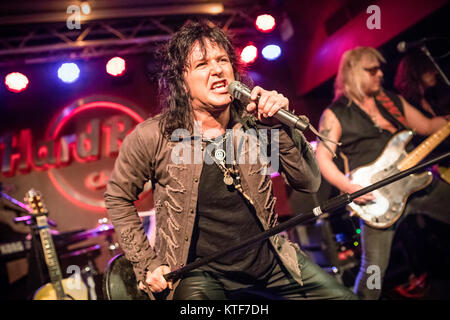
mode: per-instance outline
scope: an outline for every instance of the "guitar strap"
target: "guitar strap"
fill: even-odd
[[[375,98],[377,105],[381,111],[386,111],[381,113],[386,116],[396,124],[398,128],[402,129],[408,128],[407,123],[406,125],[406,120],[403,114],[392,100],[386,93],[385,91],[381,91]],[[398,102],[401,103],[401,101]]]
[[[406,123],[406,120],[403,114],[399,109],[392,99],[387,95],[385,91],[381,91],[375,98],[376,105],[383,116],[392,122],[396,125],[397,129],[407,129],[408,127]],[[344,172],[346,175],[350,173],[349,167],[349,163],[348,159],[344,153],[340,150],[340,156],[344,162]],[[397,102],[401,104],[401,99]]]

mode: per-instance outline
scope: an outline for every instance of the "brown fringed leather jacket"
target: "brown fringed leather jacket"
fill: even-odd
[[[199,181],[202,169],[205,144],[195,134],[187,135],[178,141],[164,137],[159,129],[159,116],[142,122],[124,139],[105,193],[105,203],[125,256],[133,265],[137,281],[143,281],[148,270],[152,271],[161,265],[166,264],[173,270],[183,266],[187,260],[195,220]],[[300,132],[278,125],[279,171],[293,188],[298,191],[317,192],[321,181],[320,172],[312,148]],[[272,182],[269,174],[260,174],[268,165],[259,160],[255,163],[250,161],[238,164],[243,189],[252,199],[258,217],[265,231],[277,223],[277,216],[274,209],[276,200],[272,192]],[[156,214],[156,236],[154,248],[150,246],[134,204],[147,181],[152,183]],[[302,285],[301,272],[297,263],[298,246],[279,236],[270,237],[270,242],[287,269],[298,282]],[[233,136],[241,136],[250,130],[269,129],[261,125],[251,116],[240,117],[232,111]],[[180,144],[190,147],[192,164],[174,163],[173,150],[179,150]],[[252,153],[248,136],[242,149],[247,157]],[[201,155],[201,161],[193,161],[195,152]],[[234,153],[242,156],[242,152]]]

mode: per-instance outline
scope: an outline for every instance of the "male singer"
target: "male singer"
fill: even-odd
[[[235,51],[224,31],[208,22],[189,22],[173,35],[161,52],[162,65],[159,84],[163,107],[162,113],[143,122],[124,140],[105,194],[106,206],[126,257],[133,265],[139,287],[152,297],[154,293],[165,291],[169,299],[238,299],[242,298],[267,299],[356,299],[355,295],[306,257],[297,246],[280,236],[276,235],[243,251],[235,252],[204,265],[184,275],[173,283],[162,276],[173,270],[239,243],[274,226],[277,222],[271,179],[267,171],[268,164],[262,161],[235,161],[238,156],[249,155],[249,139],[240,140],[244,145],[236,145],[235,137],[249,131],[268,130],[271,137],[276,135],[277,150],[271,149],[279,156],[279,170],[294,189],[309,192],[316,192],[320,184],[319,168],[311,148],[300,133],[283,126],[272,116],[280,109],[288,110],[289,102],[282,94],[256,87],[251,92],[251,103],[244,106],[229,94],[228,87],[231,82],[243,80],[239,71]],[[156,215],[156,237],[154,247],[150,246],[133,203],[137,198],[145,183],[150,180],[153,184]],[[222,148],[226,143],[234,152]],[[202,161],[195,161],[199,151]]]

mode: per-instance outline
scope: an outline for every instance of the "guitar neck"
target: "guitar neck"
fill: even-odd
[[[406,170],[414,166],[420,162],[424,158],[444,140],[445,140],[450,133],[450,122],[446,122],[448,123],[442,128],[429,137],[424,141],[416,148],[405,157],[396,167],[401,171]]]
[[[62,284],[62,275],[57,255],[52,236],[50,232],[46,216],[40,216],[36,218],[38,226],[43,250],[46,263],[49,273],[50,279],[56,293],[57,299],[60,300],[64,299],[65,295],[64,290]]]

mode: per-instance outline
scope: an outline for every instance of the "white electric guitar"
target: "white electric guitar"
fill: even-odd
[[[394,174],[408,169],[419,163],[426,156],[443,141],[447,138],[450,132],[450,121],[445,126],[430,136],[411,152],[408,155],[405,151],[405,147],[413,135],[413,131],[402,131],[393,136],[379,157],[372,163],[368,165],[360,167],[351,172],[349,177],[352,183],[365,187],[382,180]],[[401,216],[405,208],[408,197],[413,193],[426,187],[432,180],[432,173],[428,172],[417,174],[412,174],[402,179],[372,192],[375,198],[373,202],[363,205],[359,205],[353,202],[349,204],[350,209],[368,224],[373,227],[382,229],[390,226],[396,222]]]

